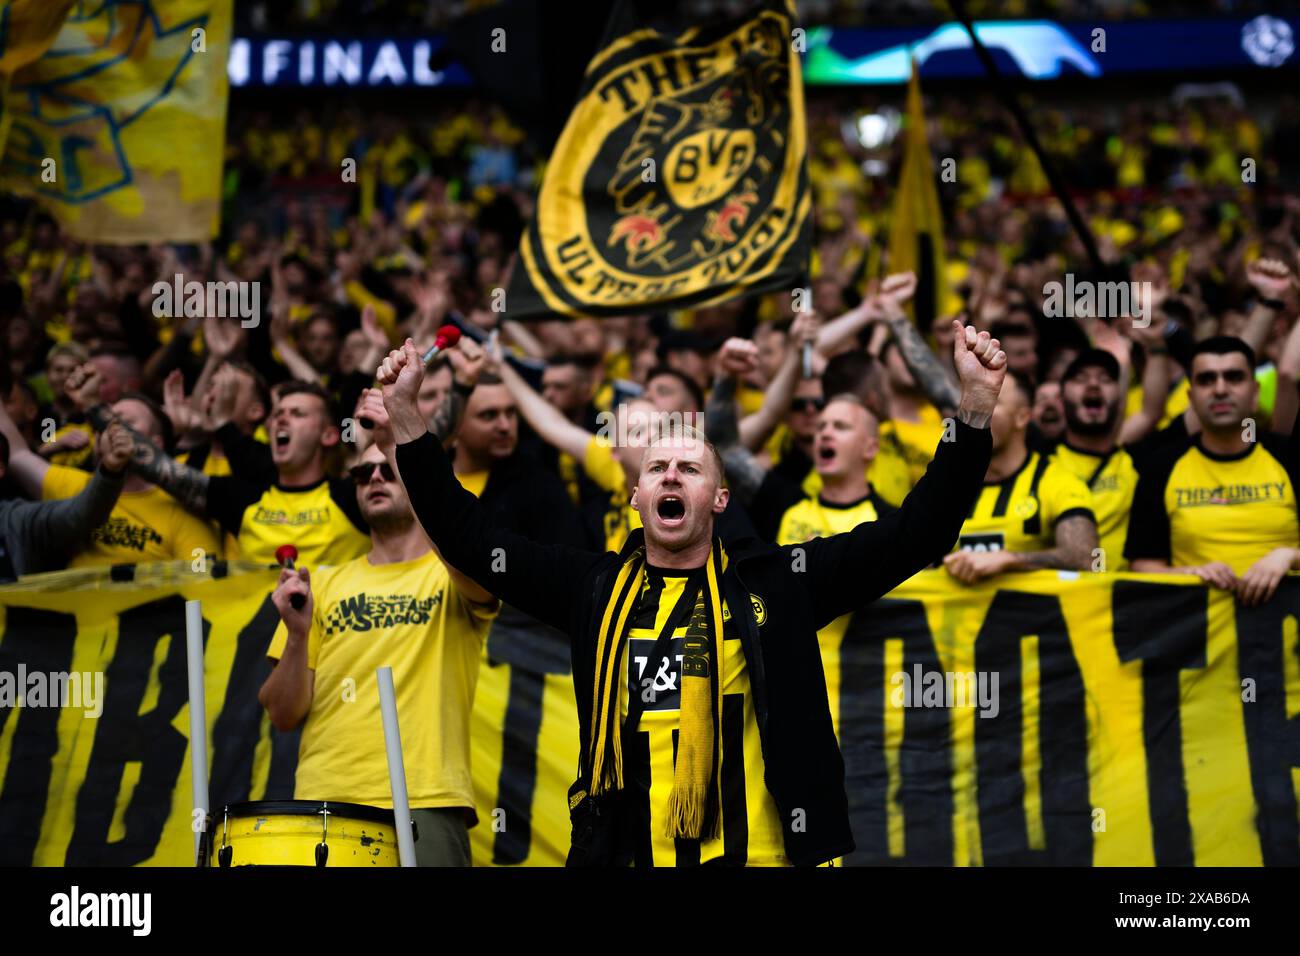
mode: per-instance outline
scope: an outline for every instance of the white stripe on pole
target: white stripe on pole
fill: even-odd
[[[186,639],[190,712],[190,744],[192,775],[192,799],[194,809],[200,812],[199,820],[205,830],[208,823],[208,777],[204,675],[203,624],[200,600],[188,600],[186,604]],[[197,828],[194,832],[196,866],[201,864],[199,853],[203,832]]]
[[[393,676],[391,666],[381,666],[377,670],[382,720],[390,779],[400,862],[403,867],[416,867],[415,852],[396,703]]]

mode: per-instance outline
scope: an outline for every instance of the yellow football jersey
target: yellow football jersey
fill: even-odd
[[[723,607],[723,640],[714,642],[719,654],[718,670],[722,688],[721,820],[720,837],[712,840],[674,840],[665,836],[669,795],[672,790],[680,712],[681,662],[690,613],[683,616],[673,631],[669,656],[652,660],[654,645],[689,583],[696,592],[701,584],[699,573],[677,573],[646,568],[642,588],[631,616],[626,647],[626,677],[620,692],[621,713],[626,717],[630,693],[643,694],[653,688],[653,700],[646,700],[634,734],[629,741],[623,757],[625,784],[633,793],[632,810],[637,814],[635,864],[661,866],[692,865],[720,858],[730,863],[754,866],[788,865],[779,813],[764,781],[764,763],[745,657],[728,606]]]
[[[1138,479],[1138,473],[1132,458],[1125,449],[1118,447],[1108,454],[1103,455],[1075,448],[1064,442],[1053,452],[1054,459],[1087,484],[1092,496],[1094,516],[1097,522],[1099,543],[1106,563],[1097,570],[1124,571],[1129,566],[1123,554],[1128,531],[1129,518]]]
[[[1055,525],[1062,518],[1084,514],[1094,519],[1091,494],[1084,482],[1063,466],[1038,452],[1029,452],[1021,467],[1001,481],[986,482],[961,530],[954,550],[1029,552],[1049,550],[1055,547]]]

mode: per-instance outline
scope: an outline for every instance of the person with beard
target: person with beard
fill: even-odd
[[[275,727],[283,733],[302,726],[294,799],[345,802],[385,808],[393,807],[383,736],[376,672],[379,666],[392,667],[411,816],[417,832],[416,859],[419,866],[470,866],[469,828],[476,822],[470,758],[470,720],[483,645],[499,604],[488,592],[443,562],[418,524],[391,462],[393,450],[381,401],[365,407],[376,423],[374,438],[350,470],[358,509],[370,529],[370,551],[336,567],[312,570],[305,563],[282,571],[272,599],[281,619],[267,651],[274,667],[257,695]],[[304,599],[301,608],[292,607],[295,594]]]
[[[1168,354],[1148,351],[1144,388],[1153,398],[1139,414],[1119,420],[1125,398],[1120,364],[1112,353],[1098,348],[1081,351],[1065,369],[1059,386],[1064,416],[1064,436],[1053,452],[1053,459],[1086,483],[1091,493],[1102,561],[1092,563],[1095,571],[1126,571],[1128,563],[1123,554],[1138,476],[1133,445],[1154,427],[1162,411],[1167,380]]]
[[[1125,552],[1133,571],[1147,573],[1178,573],[1194,575],[1216,588],[1233,592],[1243,605],[1257,605],[1270,599],[1285,574],[1300,567],[1300,520],[1297,508],[1296,481],[1300,466],[1300,439],[1294,425],[1290,436],[1254,432],[1252,415],[1256,413],[1259,387],[1254,375],[1255,355],[1248,345],[1237,337],[1215,336],[1197,344],[1191,361],[1189,401],[1201,425],[1201,432],[1157,453],[1143,467],[1135,493]]]
[[[841,534],[786,548],[756,541],[723,543],[714,532],[729,499],[716,450],[695,429],[651,436],[632,499],[643,523],[617,555],[536,542],[501,529],[455,478],[452,465],[415,405],[424,366],[410,339],[385,360],[378,377],[396,441],[396,462],[418,520],[447,561],[503,599],[569,634],[581,740],[578,779],[570,791],[573,865],[821,864],[854,850],[841,758],[830,717],[815,631],[841,615],[863,607],[929,563],[954,540],[990,460],[989,426],[1005,367],[1005,356],[987,334],[966,328],[957,339],[955,361],[962,387],[953,441],[940,443],[929,469],[899,510]]]
[[[999,394],[991,424],[993,452],[982,489],[962,527],[955,549],[943,558],[943,565],[957,581],[967,585],[1006,572],[1045,569],[1083,570],[1091,566],[1097,545],[1097,530],[1090,493],[1085,483],[1049,456],[1028,448],[1026,434],[1031,416],[1032,386],[1020,375],[1008,370]]]

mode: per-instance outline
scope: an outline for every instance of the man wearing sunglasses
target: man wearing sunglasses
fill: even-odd
[[[272,599],[282,618],[267,653],[276,663],[258,696],[275,726],[283,732],[303,725],[295,785],[295,799],[347,802],[389,808],[392,802],[381,728],[376,668],[392,666],[410,802],[418,834],[417,863],[429,866],[468,866],[471,862],[468,829],[474,822],[469,726],[483,643],[499,605],[489,593],[444,563],[423,532],[389,460],[394,450],[383,404],[376,391],[363,397],[361,409],[376,423],[375,437],[350,470],[358,509],[370,528],[370,551],[338,567],[284,569]],[[293,595],[305,598],[302,608],[293,608]]]
[[[1259,387],[1254,375],[1254,351],[1241,339],[1218,335],[1197,344],[1191,361],[1189,401],[1201,425],[1201,433],[1157,454],[1142,471],[1134,497],[1125,554],[1136,572],[1191,574],[1220,589],[1234,592],[1243,605],[1254,605],[1269,600],[1287,571],[1300,566],[1300,535],[1295,487],[1300,456],[1294,429],[1290,438],[1255,430]]]

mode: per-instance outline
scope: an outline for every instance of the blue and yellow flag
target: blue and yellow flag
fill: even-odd
[[[7,76],[41,57],[53,42],[76,0],[3,0],[0,4],[0,72]]]
[[[216,235],[219,226],[220,190],[228,86],[226,66],[231,35],[231,0],[83,0],[74,6],[45,53],[13,75],[4,100],[8,131],[2,171],[4,189],[40,199],[70,235],[83,240],[113,243],[204,241]]]
[[[889,272],[914,271],[918,278],[917,291],[909,308],[922,329],[927,330],[936,316],[946,314],[949,308],[951,292],[946,271],[942,216],[934,176],[933,163],[927,136],[917,67],[914,61],[907,96],[904,154],[889,234]]]

